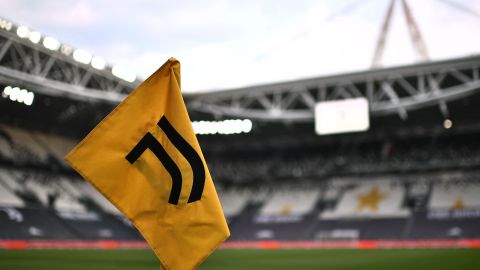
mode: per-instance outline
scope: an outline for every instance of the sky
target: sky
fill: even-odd
[[[47,0],[0,0],[0,16],[55,38],[74,47],[86,50],[105,59],[110,63],[127,66],[137,73],[140,79],[145,79],[172,56],[181,61],[182,87],[184,92],[199,92],[230,89],[247,86],[370,69],[376,42],[389,0],[245,0],[241,1],[215,0],[184,0],[180,1],[164,0]],[[409,0],[410,6],[427,46],[430,59],[437,60],[480,54],[480,0]],[[411,64],[419,61],[409,35],[399,0],[394,12],[382,62],[385,67]],[[468,11],[452,7],[448,2],[455,2]]]

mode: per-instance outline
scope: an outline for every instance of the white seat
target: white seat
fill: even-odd
[[[69,167],[69,166],[64,159],[65,155],[75,146],[76,142],[70,139],[53,135],[46,135],[41,133],[35,132],[34,136],[45,145],[48,149],[64,166]]]
[[[476,183],[465,183],[459,184],[451,181],[447,181],[442,183],[436,183],[433,187],[430,199],[428,205],[430,209],[435,210],[449,210],[456,209],[473,208],[480,209],[480,184]]]
[[[19,175],[19,172],[10,170],[0,169],[0,180],[4,185],[6,187],[10,190],[13,191],[23,192],[25,189],[23,185],[17,180]]]
[[[101,208],[105,211],[111,214],[117,215],[121,215],[121,212],[111,203],[108,200],[86,181],[78,181],[75,185],[81,190],[84,195],[92,200]]]
[[[294,215],[299,216],[307,214],[311,212],[314,208],[316,203],[320,197],[320,190],[316,188],[307,189],[299,188],[282,188],[271,193],[271,198],[264,204],[260,211],[260,215],[267,216],[271,216]]]
[[[232,189],[228,190],[218,190],[218,193],[221,203],[225,216],[229,217],[233,217],[241,213],[241,212],[249,202],[249,193],[247,190]]]
[[[25,206],[24,202],[13,193],[0,183],[0,206],[17,207],[23,207]]]
[[[48,151],[30,132],[20,129],[7,126],[1,126],[2,130],[6,132],[14,142],[16,146],[20,148],[24,151],[26,151],[31,155],[35,156],[39,160],[42,162],[46,162],[48,159]]]
[[[388,179],[377,179],[379,180],[365,181],[357,180],[356,186],[350,189],[346,190],[338,203],[334,209],[321,213],[320,217],[324,219],[349,218],[376,217],[382,218],[395,217],[404,217],[410,214],[409,210],[403,208],[402,205],[405,194],[404,187]]]

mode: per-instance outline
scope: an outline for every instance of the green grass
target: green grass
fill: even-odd
[[[14,250],[10,251],[0,250],[0,270],[7,270],[77,270],[108,270],[113,269],[118,270],[135,269],[160,269],[152,251],[146,250]]]
[[[398,269],[404,270],[427,269],[437,270],[456,269],[480,269],[480,250],[454,249],[432,249],[428,250],[218,250],[201,266],[201,270],[227,269],[232,270],[241,269],[258,270],[307,269],[326,269],[330,270],[345,269],[366,269],[370,270],[383,269],[393,270]],[[159,269],[159,264],[151,251],[145,250],[26,250],[12,251],[0,250],[0,269],[11,270],[70,270],[123,270],[129,269],[140,270]]]

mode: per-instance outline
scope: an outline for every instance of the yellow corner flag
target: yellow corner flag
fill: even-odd
[[[162,267],[166,269],[195,269],[230,234],[215,188],[191,124],[180,90],[180,63],[172,57],[136,89],[121,103],[80,143],[66,156],[67,162],[107,198],[136,225],[159,259]]]

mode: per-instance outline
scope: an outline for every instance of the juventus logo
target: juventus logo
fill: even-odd
[[[185,158],[191,166],[193,174],[193,183],[191,192],[189,196],[188,203],[192,203],[201,199],[205,182],[205,168],[202,160],[195,150],[174,128],[164,115],[157,124],[163,131],[167,137]],[[178,205],[178,201],[180,196],[182,185],[182,175],[179,168],[161,145],[149,131],[145,135],[125,157],[128,161],[132,164],[141,156],[146,149],[150,149],[163,165],[170,175],[172,180],[172,186],[168,202],[174,205]]]

